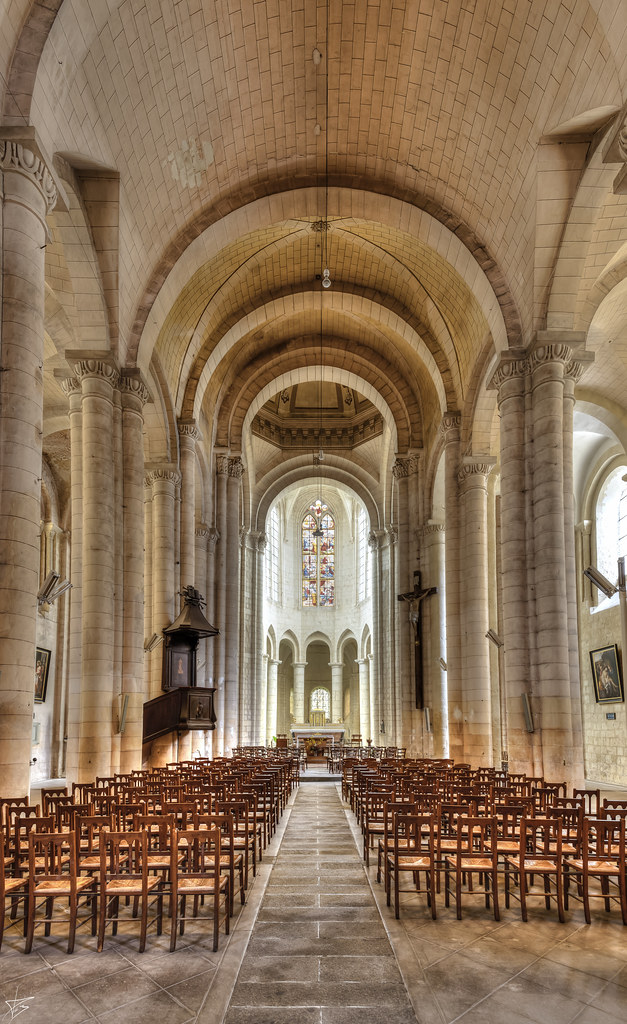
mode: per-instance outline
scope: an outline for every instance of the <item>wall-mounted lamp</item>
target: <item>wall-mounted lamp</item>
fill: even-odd
[[[163,639],[163,635],[153,633],[151,637],[145,641],[144,646],[144,650],[147,652],[152,652],[158,645],[162,643]]]
[[[504,645],[504,641],[500,637],[494,630],[490,628],[486,633],[485,636],[493,644],[500,649]]]
[[[64,593],[73,586],[67,579],[60,582],[60,574],[54,570],[49,572],[37,593],[37,597],[38,605],[48,604],[52,604]]]
[[[612,597],[617,591],[618,587],[614,585],[597,569],[593,566],[590,566],[584,570],[584,575],[608,598]],[[623,580],[624,586],[624,563],[622,568]],[[619,566],[624,560],[619,559]],[[619,567],[619,582],[620,584],[620,573],[621,571]]]

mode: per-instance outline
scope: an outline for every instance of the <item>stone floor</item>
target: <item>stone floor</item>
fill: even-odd
[[[298,789],[265,856],[243,911],[237,909],[228,941],[221,935],[219,952],[214,954],[206,932],[189,930],[171,955],[168,938],[150,934],[145,954],[138,954],[136,930],[107,938],[104,952],[97,955],[93,938],[79,933],[75,954],[67,956],[63,934],[36,935],[33,952],[25,957],[22,937],[13,929],[6,933],[0,957],[0,1023],[24,1014],[28,1024],[156,1024],[358,1024],[415,1024],[623,1024],[627,1019],[627,933],[616,910],[607,916],[597,908],[591,926],[585,926],[581,909],[575,904],[562,926],[543,906],[531,910],[528,924],[521,923],[518,909],[502,910],[502,920],[496,923],[479,901],[466,909],[461,923],[439,898],[437,920],[433,922],[422,897],[404,896],[400,921],[395,920],[375,880],[376,866],[365,873],[357,844],[362,841],[351,814],[342,806],[335,782],[313,782]]]

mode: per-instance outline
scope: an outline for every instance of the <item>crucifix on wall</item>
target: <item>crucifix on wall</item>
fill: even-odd
[[[397,596],[397,600],[409,603],[410,621],[414,628],[414,665],[415,687],[415,707],[421,710],[424,706],[422,648],[422,631],[421,608],[422,601],[427,597],[437,594],[437,586],[426,589],[421,588],[421,572],[417,569],[414,573],[414,590]]]

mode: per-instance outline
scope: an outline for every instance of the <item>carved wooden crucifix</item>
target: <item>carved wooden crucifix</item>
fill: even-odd
[[[424,705],[423,668],[422,655],[422,621],[420,612],[422,601],[427,597],[437,594],[437,586],[426,589],[421,588],[421,572],[417,569],[414,573],[414,586],[413,591],[398,595],[397,600],[409,603],[410,620],[414,627],[414,665],[415,687],[415,705],[416,709],[422,709]]]

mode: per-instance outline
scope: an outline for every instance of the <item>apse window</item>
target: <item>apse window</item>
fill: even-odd
[[[302,522],[301,532],[302,540],[302,607],[333,606],[334,600],[335,568],[334,564],[335,542],[335,526],[333,517],[327,506],[321,499],[317,499],[310,506]]]
[[[330,694],[329,690],[323,687],[318,687],[312,691],[310,699],[310,712],[323,711],[326,721],[330,720],[331,715]]]
[[[277,506],[274,506],[269,515],[267,527],[266,568],[266,575],[267,595],[270,600],[278,602],[280,598],[279,577],[279,514]]]
[[[596,506],[596,563],[598,568],[609,580],[614,581],[617,575],[617,559],[627,555],[627,486],[624,478],[627,466],[620,466],[608,475],[600,489]],[[617,599],[611,602],[616,603]]]

